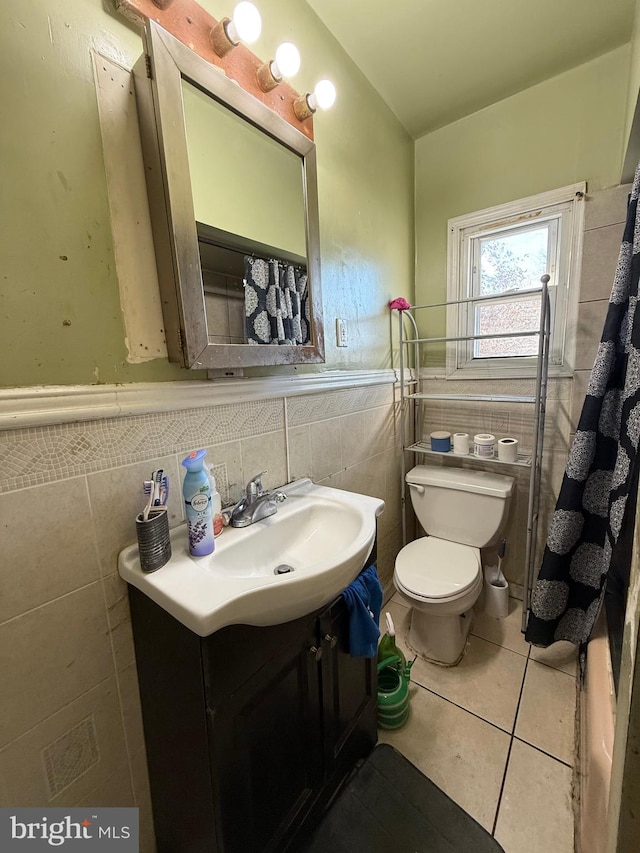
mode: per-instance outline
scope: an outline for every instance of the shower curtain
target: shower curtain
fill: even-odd
[[[628,548],[632,537],[620,536],[626,511],[629,515],[635,506],[634,487],[640,437],[640,315],[638,309],[638,283],[640,276],[640,222],[637,209],[640,190],[640,168],[639,164],[629,200],[624,234],[604,328],[592,371],[583,408],[569,456],[555,511],[551,521],[539,576],[534,588],[525,639],[534,645],[547,646],[558,640],[568,640],[585,648],[601,605],[611,561],[631,559],[620,551]]]
[[[245,272],[244,278],[246,331],[248,343],[257,345],[262,344],[301,345],[309,343],[308,277],[306,271],[282,261],[246,256],[244,260]]]

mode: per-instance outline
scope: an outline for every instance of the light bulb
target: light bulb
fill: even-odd
[[[313,96],[318,107],[324,110],[328,109],[334,104],[336,97],[336,90],[333,84],[328,80],[321,80],[316,85],[314,89]]]
[[[275,77],[292,77],[297,73],[300,67],[300,54],[297,48],[291,42],[284,42],[277,48],[275,56],[275,68],[272,69]]]
[[[320,80],[312,93],[301,96],[294,101],[293,105],[294,113],[299,121],[304,121],[311,117],[318,107],[324,110],[328,109],[334,104],[336,96],[336,91],[334,85],[328,80]]]
[[[232,22],[239,39],[248,44],[252,44],[259,38],[261,31],[261,19],[259,11],[252,3],[247,0],[242,0],[235,7],[232,18]]]

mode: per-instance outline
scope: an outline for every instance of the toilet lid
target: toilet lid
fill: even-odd
[[[438,599],[462,594],[476,582],[480,568],[477,550],[469,546],[432,537],[422,537],[410,543],[401,550],[396,559],[395,568],[396,575],[402,586],[409,592],[422,597]]]

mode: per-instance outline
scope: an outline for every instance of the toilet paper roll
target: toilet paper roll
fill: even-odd
[[[512,463],[517,461],[518,451],[518,443],[517,439],[507,437],[499,440],[498,443],[498,457],[500,461]]]
[[[467,455],[469,452],[469,434],[465,433],[455,433],[453,436],[453,453],[461,455]]]

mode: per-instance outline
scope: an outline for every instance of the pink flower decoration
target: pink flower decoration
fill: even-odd
[[[390,309],[393,309],[402,311],[411,309],[411,304],[407,300],[402,297],[398,297],[390,301],[389,304]]]

